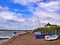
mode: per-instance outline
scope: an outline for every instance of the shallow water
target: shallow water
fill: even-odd
[[[8,36],[13,37],[13,35],[14,31],[2,31],[4,32],[0,32],[0,36]],[[0,40],[0,44],[4,43],[5,42],[9,40],[7,39],[2,39],[4,40]],[[24,31],[16,31],[16,34],[20,34]]]
[[[5,40],[0,40],[0,44],[4,43],[5,42],[9,40],[7,39],[3,39]]]

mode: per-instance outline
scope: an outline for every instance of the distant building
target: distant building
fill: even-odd
[[[53,25],[49,23],[44,26],[46,27],[54,27],[58,25]]]

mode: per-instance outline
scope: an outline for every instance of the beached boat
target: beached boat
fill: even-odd
[[[38,39],[45,38],[45,34],[44,36],[41,32],[35,32],[35,38]]]
[[[35,35],[42,35],[40,31],[38,32],[34,32]]]
[[[12,35],[12,36],[16,36],[20,34],[24,34],[28,32],[22,32],[18,33],[14,32]]]
[[[45,40],[53,40],[58,39],[58,35],[47,35],[46,37],[45,35]]]
[[[35,38],[38,39],[45,38],[45,35],[35,35]]]
[[[0,36],[0,39],[10,39],[12,37],[8,36]]]

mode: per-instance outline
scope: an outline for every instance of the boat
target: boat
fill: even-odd
[[[12,35],[12,36],[16,36],[20,34],[24,34],[28,32],[22,32],[18,33],[14,32]]]
[[[41,34],[40,30],[39,32],[34,32],[35,35],[41,35]]]
[[[45,40],[53,40],[58,39],[58,35],[54,34],[55,35],[47,35],[45,36]]]
[[[35,38],[38,39],[45,38],[45,35],[40,32],[35,32]]]
[[[35,38],[38,39],[45,38],[45,35],[35,35]]]
[[[0,39],[10,39],[12,37],[8,36],[0,36]]]
[[[15,32],[11,35],[16,35],[16,32]]]

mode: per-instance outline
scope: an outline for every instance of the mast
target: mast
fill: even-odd
[[[39,28],[40,26],[40,21],[38,16],[37,15],[38,22]]]

